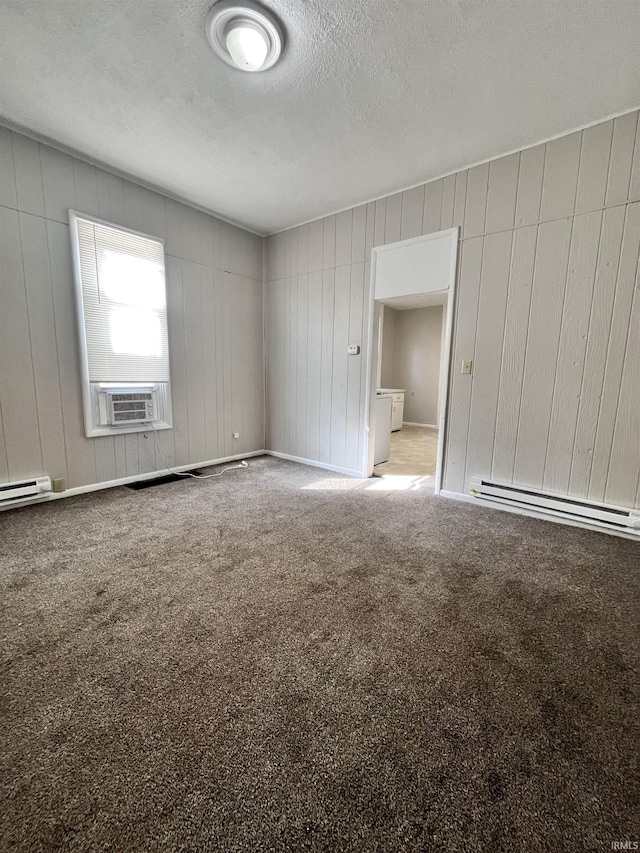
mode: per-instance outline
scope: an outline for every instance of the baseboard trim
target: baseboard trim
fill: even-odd
[[[442,497],[476,505],[491,509],[534,518],[558,524],[571,526],[632,540],[638,542],[638,535],[621,530],[617,530],[588,522],[558,517],[544,511],[495,503],[489,500],[462,493],[457,493],[442,489],[439,494]]]
[[[264,453],[271,456],[293,462],[319,468],[346,475],[361,478],[366,478],[364,474],[360,471],[355,470],[332,465],[322,462],[275,451],[271,450],[265,450]]]
[[[116,479],[95,484],[90,484],[71,488],[59,493],[53,493],[35,498],[26,498],[22,500],[14,501],[4,506],[0,505],[0,511],[4,511],[30,505],[43,503],[67,497],[75,496],[105,489],[153,479],[165,476],[169,473],[167,467],[160,470]],[[195,463],[179,466],[173,466],[174,471],[185,472],[199,468],[207,467],[254,457],[265,455],[266,450],[258,450]]]
[[[403,421],[403,426],[409,426],[427,428],[434,429],[438,429],[437,424],[420,423],[412,422],[407,422]]]

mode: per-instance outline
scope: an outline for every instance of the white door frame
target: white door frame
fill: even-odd
[[[372,410],[377,388],[378,349],[379,343],[379,310],[375,295],[377,257],[379,253],[420,242],[449,237],[451,242],[451,259],[448,286],[430,292],[446,292],[447,296],[445,305],[444,340],[440,370],[438,416],[438,438],[437,459],[434,489],[436,495],[440,493],[442,486],[446,440],[446,427],[449,398],[450,370],[453,339],[453,322],[455,306],[459,229],[457,227],[373,248],[372,253],[370,279],[370,297],[367,340],[368,364],[365,400],[365,442],[362,464],[363,476],[370,477],[373,472],[373,458],[374,444],[371,433],[373,421]]]

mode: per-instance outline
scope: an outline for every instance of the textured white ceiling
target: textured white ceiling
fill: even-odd
[[[206,42],[204,23],[210,0],[0,0],[0,117],[264,234],[418,183],[634,107],[640,103],[640,0],[266,0],[285,26],[287,44],[282,62],[265,74],[243,74],[218,61]]]

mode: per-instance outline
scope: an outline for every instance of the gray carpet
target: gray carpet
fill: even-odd
[[[639,546],[629,541],[435,498],[427,491],[384,491],[322,471],[262,457],[218,480],[182,482],[136,492],[122,488],[0,514],[2,679],[1,689],[0,846],[1,851],[115,851],[466,851],[605,851],[617,840],[638,839],[637,734],[633,727],[637,679]]]

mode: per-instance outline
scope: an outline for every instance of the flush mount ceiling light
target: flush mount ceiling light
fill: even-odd
[[[221,0],[211,8],[207,17],[206,26],[207,37],[216,54],[229,65],[242,70],[252,72],[263,71],[273,66],[280,56],[284,41],[282,30],[278,22],[269,12],[250,0]]]

